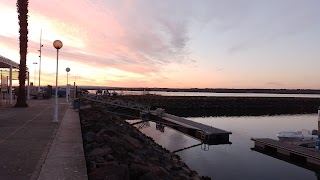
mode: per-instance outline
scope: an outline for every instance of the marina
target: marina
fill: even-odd
[[[318,48],[320,44],[318,33],[320,28],[320,1],[314,0],[307,3],[298,0],[286,1],[200,1],[123,1],[80,1],[74,4],[70,1],[54,2],[49,6],[41,1],[18,0],[1,2],[0,12],[5,27],[0,29],[0,179],[77,179],[81,180],[118,179],[188,179],[199,180],[220,179],[227,180],[239,179],[252,180],[287,179],[320,180],[320,86],[317,73],[320,65]]]

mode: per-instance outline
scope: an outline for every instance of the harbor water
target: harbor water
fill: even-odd
[[[183,150],[177,153],[188,166],[196,171],[201,175],[209,176],[214,179],[305,179],[317,179],[318,173],[289,163],[258,152],[250,150],[255,146],[251,138],[268,138],[277,139],[276,134],[280,131],[300,131],[303,129],[311,130],[317,128],[317,114],[306,114],[304,115],[292,115],[270,116],[256,116],[252,117],[248,116],[238,117],[216,117],[194,118],[188,118],[188,119],[211,126],[233,132],[230,136],[231,145],[210,145],[208,151],[203,151],[200,145],[189,149]],[[173,151],[199,144],[199,141],[166,127],[164,132],[156,130],[155,123],[150,123],[150,127],[141,128],[142,132],[151,137],[159,144],[171,151]]]

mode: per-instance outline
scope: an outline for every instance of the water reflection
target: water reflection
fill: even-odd
[[[201,146],[201,149],[207,151],[209,150],[209,145],[201,143],[197,144],[191,146],[185,147],[184,148],[173,151],[171,152],[175,153],[180,152],[184,150],[185,150],[199,146]]]
[[[211,145],[209,151],[203,151],[199,145],[176,153],[191,167],[202,175],[206,175],[215,179],[317,179],[315,172],[300,167],[261,153],[251,150],[254,144],[249,138],[269,138],[276,139],[276,133],[280,131],[285,131],[290,130],[297,131],[303,129],[313,130],[317,127],[317,114],[307,115],[268,116],[252,117],[219,117],[197,118],[188,118],[188,119],[218,128],[233,132],[230,138],[232,145]],[[199,141],[177,132],[167,127],[164,132],[157,131],[155,127],[155,123],[150,123],[150,128],[141,129],[142,132],[151,137],[159,144],[172,151],[199,144]]]

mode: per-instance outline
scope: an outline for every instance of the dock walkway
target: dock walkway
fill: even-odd
[[[194,138],[199,140],[206,144],[212,145],[223,144],[232,144],[229,140],[229,135],[233,133],[223,130],[214,127],[199,123],[183,118],[166,113],[161,114],[161,116],[157,115],[158,114],[154,111],[150,111],[149,114],[149,119],[158,123],[162,122],[166,125],[179,131]]]
[[[255,148],[260,148],[258,149],[269,151],[270,153],[277,154],[282,156],[286,156],[288,159],[297,160],[307,164],[311,164],[318,167],[320,170],[320,153],[313,149],[308,148],[295,145],[286,143],[279,141],[267,138],[263,138],[257,139],[252,138],[252,139],[255,143]]]
[[[210,126],[206,125],[196,122],[183,118],[166,113],[163,116],[166,120],[179,124],[183,126],[187,126],[188,127],[197,129],[202,130],[207,134],[231,134],[231,132],[226,132],[228,131],[223,130]]]

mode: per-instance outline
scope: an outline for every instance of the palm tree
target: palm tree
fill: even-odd
[[[26,78],[26,63],[28,36],[28,4],[28,0],[17,0],[17,4],[16,2],[18,15],[20,30],[19,28],[20,37],[19,35],[20,49],[20,55],[19,76],[19,88],[17,101],[15,105],[15,107],[28,107],[28,105],[26,102],[25,82]]]

